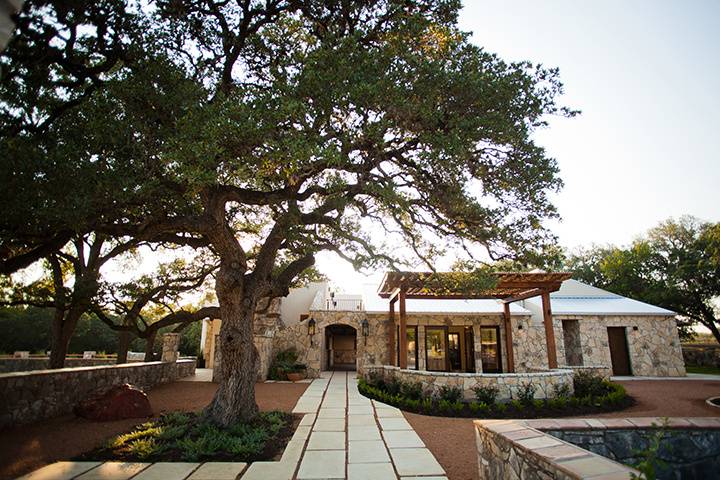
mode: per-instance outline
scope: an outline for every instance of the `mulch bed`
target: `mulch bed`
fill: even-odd
[[[73,458],[100,446],[111,437],[127,431],[141,422],[137,419],[122,420],[107,422],[94,422],[68,415],[39,423],[0,430],[0,480],[10,480],[53,462]],[[211,401],[217,389],[217,384],[209,382],[176,382],[169,384],[158,386],[147,392],[155,414],[159,415],[173,411],[193,412],[200,410]],[[290,384],[260,383],[256,385],[256,399],[261,410],[266,411],[277,410],[290,412],[309,384],[303,383]]]

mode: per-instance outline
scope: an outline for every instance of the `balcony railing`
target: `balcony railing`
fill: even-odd
[[[330,298],[326,300],[326,310],[347,311],[362,311],[364,308],[362,299],[340,299]]]

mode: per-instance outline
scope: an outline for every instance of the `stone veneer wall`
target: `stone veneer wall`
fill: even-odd
[[[363,312],[353,311],[311,311],[310,316],[316,320],[316,334],[311,338],[308,334],[307,320],[294,325],[281,328],[273,339],[273,356],[278,352],[291,348],[297,349],[299,356],[298,361],[307,365],[309,377],[317,377],[321,371],[327,368],[327,351],[325,330],[328,326],[338,324],[352,326],[356,331],[357,359],[358,371],[362,370],[364,366],[379,363],[386,363],[387,357],[388,327],[387,316],[367,314]],[[368,337],[363,337],[361,323],[368,318],[369,333]]]
[[[720,367],[720,344],[682,344],[682,352],[686,366],[701,366]]]
[[[579,325],[584,365],[612,365],[607,334],[607,327],[625,327],[632,374],[638,376],[685,376],[684,362],[675,318],[668,316],[556,316],[553,321],[560,322],[564,319],[579,319]]]
[[[146,389],[159,384],[171,382],[183,377],[193,375],[196,367],[196,362],[193,358],[172,362],[155,362],[49,370],[0,374],[0,428],[33,422],[69,413],[78,402],[100,391],[104,391],[113,386],[128,383]]]
[[[49,357],[41,358],[0,358],[0,373],[19,372],[23,372],[49,369]],[[71,368],[97,366],[112,365],[116,365],[116,358],[94,358],[90,359],[76,358],[70,358],[65,359],[65,368]]]
[[[394,378],[403,382],[412,383],[421,383],[425,392],[433,395],[439,392],[442,386],[454,386],[463,390],[463,396],[465,400],[471,400],[475,398],[475,394],[472,389],[478,386],[494,385],[499,388],[498,401],[508,401],[517,397],[518,388],[527,383],[532,383],[536,386],[535,399],[552,398],[555,385],[567,384],[573,392],[573,370],[557,370],[537,372],[494,374],[464,373],[433,372],[401,369],[396,367],[381,365],[365,366],[363,375],[368,376],[372,374],[381,375],[384,379]]]

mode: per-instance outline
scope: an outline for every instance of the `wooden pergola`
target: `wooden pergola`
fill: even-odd
[[[543,316],[549,368],[557,368],[556,346],[550,301],[550,293],[559,290],[563,281],[571,277],[571,273],[559,272],[532,272],[528,273],[500,272],[492,274],[496,277],[495,286],[487,289],[469,290],[459,285],[458,278],[460,274],[453,272],[386,272],[377,293],[383,298],[389,299],[389,308],[390,322],[394,325],[395,303],[399,302],[399,335],[401,352],[408,352],[407,325],[406,299],[497,299],[502,301],[504,309],[504,325],[508,370],[514,373],[514,354],[512,346],[512,331],[510,317],[510,303],[538,296],[542,298]],[[391,328],[389,343],[390,364],[394,364],[395,352],[395,329]],[[407,368],[407,354],[399,355],[399,368]]]

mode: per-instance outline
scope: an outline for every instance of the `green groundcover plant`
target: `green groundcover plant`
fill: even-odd
[[[520,386],[518,397],[504,403],[496,401],[498,390],[491,387],[478,388],[475,392],[476,400],[469,402],[462,401],[462,391],[456,387],[444,387],[435,395],[428,395],[419,384],[408,384],[393,378],[386,380],[379,376],[373,375],[359,379],[358,386],[360,393],[368,397],[405,410],[426,415],[483,418],[524,418],[553,417],[620,410],[633,405],[634,401],[626,392],[623,386],[603,379],[591,373],[583,372],[575,376],[574,386],[575,394],[571,394],[568,386],[561,386],[554,389],[552,399],[533,399],[535,386],[529,383]],[[407,396],[403,392],[413,391],[413,397]]]
[[[163,415],[159,419],[138,425],[130,432],[113,437],[103,446],[83,455],[81,459],[94,460],[103,460],[110,459],[130,461],[236,461],[249,462],[261,460],[271,460],[283,449],[293,430],[293,417],[289,414],[277,411],[259,413],[258,418],[250,422],[238,423],[230,427],[220,428],[200,415],[193,413],[174,412]]]

